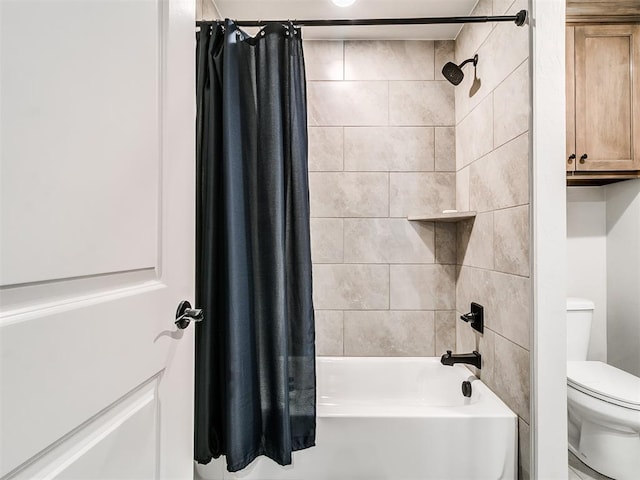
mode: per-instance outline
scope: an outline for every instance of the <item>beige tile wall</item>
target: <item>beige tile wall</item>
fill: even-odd
[[[304,45],[307,80],[309,120],[309,155],[312,249],[316,319],[317,354],[322,355],[372,356],[433,356],[455,347],[455,324],[456,226],[406,221],[407,214],[454,208],[456,174],[454,89],[440,74],[441,65],[454,57],[454,42],[409,41],[308,41]]]
[[[472,300],[485,306],[485,334],[480,335],[470,329],[468,324],[457,319],[456,341],[458,351],[479,350],[483,356],[483,368],[475,373],[519,415],[519,478],[529,478],[530,366],[530,327],[531,293],[529,255],[530,238],[529,227],[529,46],[528,27],[518,28],[510,23],[465,25],[456,41],[455,54],[457,63],[478,53],[479,57],[476,79],[471,68],[465,67],[465,80],[455,89],[456,147],[456,205],[459,210],[476,210],[478,214],[474,221],[459,224],[457,234],[457,258],[456,307],[458,315],[467,311]],[[496,15],[513,14],[528,7],[526,0],[480,0],[473,15]]]
[[[213,0],[196,0],[196,20],[213,20],[219,18],[217,11],[212,1]]]

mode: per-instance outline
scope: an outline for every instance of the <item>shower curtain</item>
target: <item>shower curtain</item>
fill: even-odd
[[[315,445],[315,362],[309,222],[309,203],[307,165],[306,92],[301,32],[292,25],[269,24],[252,39],[230,20],[201,29],[197,36],[197,231],[196,304],[205,311],[206,319],[196,326],[195,401],[195,459],[202,464],[225,454],[229,471],[241,470],[259,455],[265,455],[282,465],[291,464],[291,452]]]

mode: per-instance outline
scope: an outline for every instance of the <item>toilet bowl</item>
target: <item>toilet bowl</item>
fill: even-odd
[[[567,383],[569,450],[592,469],[617,480],[630,480],[639,478],[640,472],[640,378],[602,362],[586,360],[593,307],[593,302],[581,299],[567,299]]]
[[[637,479],[640,474],[640,378],[601,362],[587,361],[569,361],[567,365],[568,391],[569,449],[582,461],[593,469],[605,475],[618,480]]]

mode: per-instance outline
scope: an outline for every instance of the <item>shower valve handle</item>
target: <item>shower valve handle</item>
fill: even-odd
[[[588,156],[585,152],[580,158],[580,163],[583,164],[584,164],[586,160],[588,157]]]

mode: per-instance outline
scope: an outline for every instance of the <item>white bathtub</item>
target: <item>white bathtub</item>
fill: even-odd
[[[319,357],[317,363],[317,387],[318,391],[316,447],[294,453],[292,466],[282,467],[267,458],[259,458],[242,471],[232,474],[225,471],[224,461],[219,460],[205,466],[197,464],[196,471],[201,478],[213,480],[241,479],[254,480],[449,480],[516,479],[517,453],[517,417],[501,400],[463,366],[446,367],[441,365],[439,358],[376,358]],[[468,399],[460,393],[463,380],[472,380],[472,396]]]

